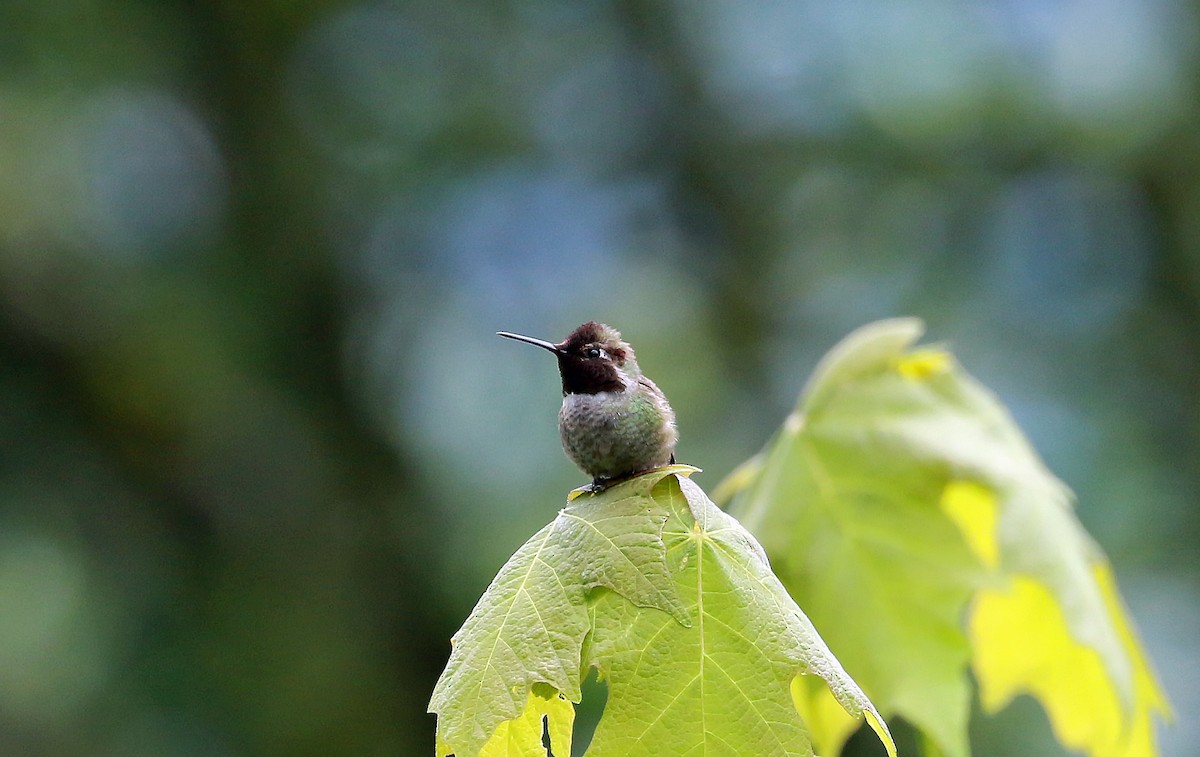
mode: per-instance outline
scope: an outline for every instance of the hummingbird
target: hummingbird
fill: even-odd
[[[647,470],[673,463],[677,433],[674,413],[663,393],[651,379],[642,374],[631,347],[616,329],[591,321],[580,325],[558,344],[510,332],[496,332],[499,336],[535,345],[553,353],[557,359],[562,382],[563,401],[559,414],[560,439],[567,456],[593,479],[590,490],[597,493],[616,481]]]

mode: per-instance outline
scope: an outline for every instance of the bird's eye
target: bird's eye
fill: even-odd
[[[587,357],[592,358],[599,358],[604,353],[601,349],[597,347],[590,347],[586,352]]]

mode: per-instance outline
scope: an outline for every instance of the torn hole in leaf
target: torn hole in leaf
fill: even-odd
[[[1050,747],[1056,739],[1046,712],[1035,698],[1027,694],[1019,694],[1005,708],[995,713],[986,712],[978,698],[974,699],[969,724],[971,744],[975,746],[975,753],[980,755],[1003,754],[1062,753],[1061,749]]]
[[[608,699],[608,689],[606,683],[601,679],[597,669],[592,667],[581,686],[582,698],[577,707],[572,740],[574,755],[582,755],[589,746]],[[568,757],[568,755],[557,755],[553,757]]]
[[[525,707],[517,717],[500,723],[479,752],[479,757],[500,757],[513,754],[528,754],[532,750],[551,744],[565,757],[570,753],[574,714],[574,705],[562,694],[552,686],[541,682],[533,684],[528,693]],[[448,754],[449,748],[444,744],[439,743],[438,754]]]

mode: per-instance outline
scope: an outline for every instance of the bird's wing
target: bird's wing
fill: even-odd
[[[665,395],[653,381],[647,377],[643,376],[639,376],[637,380],[639,384],[646,388],[659,399],[666,402]]]

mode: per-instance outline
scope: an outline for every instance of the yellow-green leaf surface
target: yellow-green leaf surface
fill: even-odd
[[[1166,704],[1123,609],[1105,559],[1074,516],[1070,491],[1047,471],[996,397],[968,376],[944,349],[912,347],[923,331],[919,320],[899,319],[866,326],[843,341],[820,364],[797,409],[765,451],[737,472],[722,489],[736,494],[731,510],[761,537],[781,578],[831,644],[836,654],[886,715],[901,714],[944,754],[959,757],[970,753],[965,732],[971,694],[966,665],[971,664],[985,709],[996,712],[1023,691],[1040,700],[1061,743],[1092,755],[1154,755],[1152,716],[1167,714]],[[814,739],[829,756],[838,753],[853,724],[834,718],[815,718]]]
[[[807,673],[852,717],[869,716],[891,754],[895,749],[875,709],[839,664],[773,573],[758,543],[734,518],[720,511],[692,481],[669,479],[655,491],[655,499],[668,503],[672,514],[662,533],[676,589],[695,621],[688,629],[659,613],[639,608],[611,594],[594,606],[594,633],[588,646],[588,661],[599,668],[609,687],[609,700],[588,754],[597,755],[812,755],[810,739],[792,696],[793,680]]]
[[[574,702],[580,701],[581,646],[591,627],[587,593],[601,586],[618,593],[630,602],[655,608],[674,623],[690,624],[688,613],[674,592],[666,561],[661,533],[670,511],[647,495],[653,479],[644,477],[593,498],[582,498],[576,505],[562,509],[557,517],[522,546],[502,568],[453,640],[451,657],[433,692],[428,711],[438,713],[439,753],[463,756],[479,754],[501,723],[518,718],[526,709],[534,683],[545,683]]]
[[[550,741],[562,755],[570,755],[574,717],[574,705],[561,694],[544,684],[536,684],[530,692],[524,709],[518,717],[500,723],[481,751],[480,757],[546,757],[546,750],[542,743],[543,723],[547,728]]]
[[[591,666],[598,668],[609,689],[606,707],[588,751],[588,755],[813,755],[802,712],[808,701],[795,690],[816,690],[850,722],[866,716],[892,755],[895,749],[880,715],[844,670],[773,574],[760,545],[734,518],[720,511],[686,475],[694,469],[673,465],[592,496],[579,497],[510,559],[455,637],[451,659],[434,692],[429,711],[438,713],[438,754],[543,755],[541,724],[546,723],[554,754],[569,754],[569,701],[579,702],[581,678]]]

